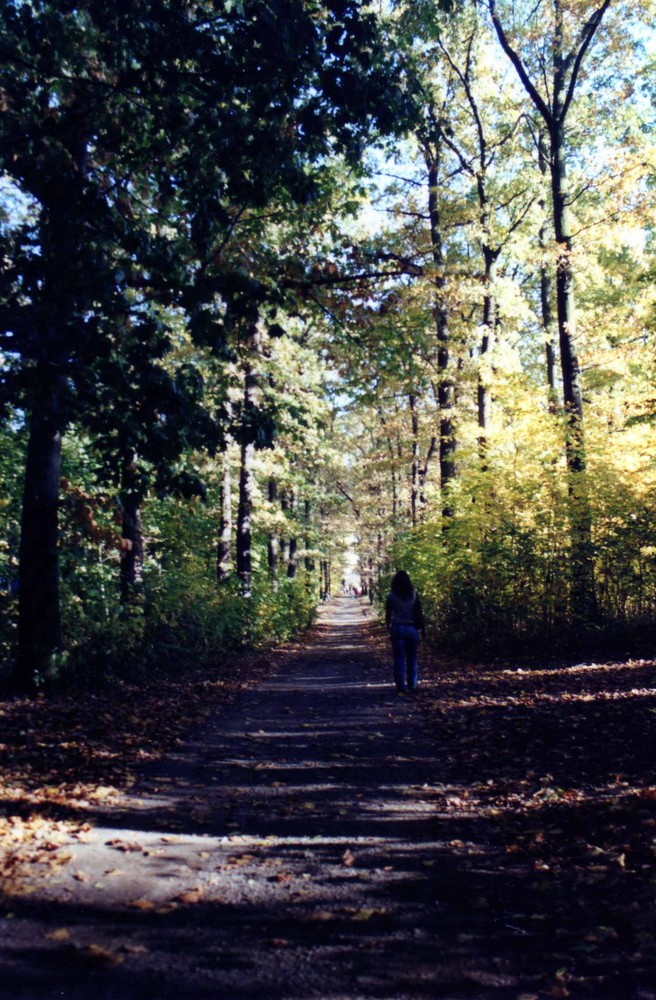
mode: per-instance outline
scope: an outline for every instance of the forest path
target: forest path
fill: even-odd
[[[389,642],[363,602],[340,597],[321,609],[318,623],[308,635],[272,653],[264,676],[192,729],[199,697],[212,706],[224,695],[202,676],[183,705],[187,737],[177,741],[174,723],[167,753],[116,724],[103,742],[111,700],[15,703],[3,707],[5,752],[15,750],[14,791],[6,784],[4,833],[16,841],[1,860],[6,894],[0,901],[0,998],[16,1000],[473,1000],[656,1000],[656,771],[656,660],[530,669],[429,662],[425,648],[420,651],[420,695],[397,698],[392,686]],[[176,688],[152,702],[138,689],[124,689],[148,703],[140,718],[129,704],[122,724],[147,725],[176,698]]]
[[[274,675],[242,693],[233,707],[218,711],[196,736],[159,761],[145,766],[129,796],[71,844],[60,872],[32,886],[19,903],[15,920],[4,921],[4,988],[7,996],[32,1000],[182,1000],[188,998],[251,1000],[382,997],[396,999],[441,996],[481,996],[480,982],[502,985],[482,957],[461,962],[447,952],[454,934],[442,896],[454,864],[453,825],[443,830],[434,812],[442,765],[433,750],[419,699],[398,697],[393,690],[388,653],[372,642],[368,607],[344,596],[323,607],[310,643],[296,648]]]

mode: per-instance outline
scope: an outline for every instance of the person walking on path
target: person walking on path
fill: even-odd
[[[416,691],[418,684],[418,675],[417,654],[420,632],[425,636],[425,621],[420,599],[413,586],[407,572],[399,569],[391,581],[391,589],[386,600],[386,624],[392,641],[394,669],[394,679],[397,692]]]

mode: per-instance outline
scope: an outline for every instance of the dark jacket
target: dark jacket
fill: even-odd
[[[385,614],[387,627],[396,625],[413,626],[421,630],[425,630],[425,620],[419,596],[413,591],[410,598],[402,598],[393,592],[389,593],[386,600]]]

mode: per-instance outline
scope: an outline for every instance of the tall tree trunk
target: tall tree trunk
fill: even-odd
[[[59,595],[58,536],[58,516],[62,437],[64,428],[63,406],[65,379],[56,366],[46,361],[38,364],[35,380],[38,387],[32,404],[24,486],[19,555],[19,611],[17,664],[12,680],[12,690],[23,693],[34,693],[51,671],[53,659],[61,648],[62,640]]]
[[[325,601],[329,595],[327,578],[328,570],[328,559],[321,559],[319,566],[320,590],[320,600]]]
[[[552,131],[551,142],[551,172],[555,235],[557,247],[556,294],[559,340],[564,402],[568,425],[566,444],[568,468],[577,473],[585,470],[586,462],[583,426],[583,402],[580,381],[580,369],[576,347],[576,326],[574,280],[572,265],[572,240],[568,204],[568,185],[564,128],[558,124]]]
[[[414,528],[417,524],[418,517],[419,475],[419,444],[418,440],[419,430],[419,425],[416,404],[416,398],[414,393],[409,393],[408,398],[411,420],[411,451],[412,455],[411,472],[410,507],[410,522]]]
[[[552,46],[552,77],[544,98],[530,77],[522,59],[509,40],[496,9],[496,0],[488,0],[493,23],[501,45],[513,64],[526,90],[542,118],[549,133],[549,157],[556,252],[556,301],[564,406],[567,424],[565,446],[571,507],[570,521],[572,544],[571,604],[574,621],[587,621],[596,615],[590,501],[586,481],[586,459],[583,415],[584,411],[576,344],[574,277],[572,262],[572,237],[569,214],[569,191],[567,171],[566,119],[573,100],[583,61],[611,1],[603,0],[595,10],[587,14],[581,26],[576,47],[565,53],[565,17],[562,0],[553,0],[554,24]]]
[[[296,576],[298,565],[298,558],[297,554],[298,546],[297,538],[293,537],[289,539],[287,571],[287,577],[291,579],[295,578]]]
[[[444,242],[438,196],[439,171],[437,158],[430,151],[426,151],[429,193],[428,200],[432,254],[436,272],[434,284],[435,288],[435,300],[434,311],[436,327],[438,380],[440,486],[442,497],[442,516],[447,520],[453,518],[454,510],[449,499],[449,488],[456,475],[456,442],[454,421],[455,393],[451,372],[450,349],[451,342],[448,309],[445,292],[445,259]]]
[[[268,542],[267,557],[269,573],[274,590],[278,590],[279,559],[280,561],[280,539],[277,531],[272,530],[269,534]],[[268,501],[271,506],[276,505],[278,498],[278,487],[276,479],[273,476],[269,478],[268,487]]]
[[[232,485],[231,472],[227,450],[223,457],[223,469],[220,496],[220,514],[219,537],[217,547],[217,561],[216,566],[218,583],[224,583],[230,578],[232,570],[231,546],[232,538]]]
[[[495,284],[497,254],[486,243],[483,247],[484,265],[483,328],[481,337],[479,369],[477,387],[477,410],[479,434],[478,439],[479,457],[483,470],[487,465],[487,434],[490,423],[490,386],[489,357],[494,341],[496,313]],[[482,218],[485,225],[487,219],[486,202]]]
[[[305,537],[305,547],[306,551],[310,549],[312,540],[311,535],[312,506],[310,499],[304,500],[304,521],[306,534]],[[310,574],[314,572],[315,568],[315,564],[314,559],[310,556],[306,555],[304,560],[305,570]]]
[[[556,413],[558,409],[556,379],[556,356],[552,302],[553,291],[551,270],[547,254],[549,245],[548,232],[548,222],[546,216],[539,230],[539,242],[543,255],[540,266],[540,296],[542,320],[542,326],[545,344],[548,404],[550,413]],[[545,130],[541,129],[537,138],[539,170],[545,179],[549,171],[549,154],[546,144]],[[540,198],[539,205],[542,211],[546,209],[545,198]]]
[[[123,473],[122,504],[123,508],[121,538],[120,588],[121,603],[128,604],[134,596],[142,581],[143,555],[143,542],[140,513],[141,495],[138,489],[136,455],[132,454],[125,463]]]
[[[390,461],[391,494],[392,496],[392,523],[393,531],[396,532],[396,528],[398,521],[398,497],[396,461],[393,441],[388,434],[386,420],[380,408],[377,408],[378,416],[382,427],[385,433],[385,438],[387,445]]]
[[[243,440],[241,450],[236,546],[236,568],[244,596],[250,598],[252,583],[252,519],[254,484],[254,466],[255,445],[253,440]],[[257,363],[260,351],[260,339],[257,324],[253,323],[249,331],[247,347],[247,356],[244,362],[244,395],[243,399],[244,423],[246,427],[250,426],[256,405],[256,396],[258,385]]]
[[[288,535],[282,535],[280,541],[280,561],[281,567],[287,575],[289,561],[289,555],[290,543]],[[285,514],[290,511],[290,501],[287,489],[281,491],[280,496],[281,511]]]
[[[428,476],[432,460],[437,449],[438,443],[437,436],[434,435],[431,439],[426,455],[423,466],[419,470],[419,494],[420,510],[425,511],[427,503],[426,486],[428,480]]]
[[[296,576],[298,565],[298,558],[297,554],[298,548],[298,542],[296,536],[290,536],[287,545],[287,568],[286,573],[288,578],[293,580]],[[290,491],[287,501],[287,509],[293,516],[295,505],[295,498],[293,492]]]
[[[251,597],[252,575],[252,518],[254,479],[253,462],[255,449],[253,443],[242,443],[241,450],[236,542],[236,564],[237,574],[242,586],[242,591],[245,597]]]
[[[563,396],[566,420],[566,457],[568,470],[571,511],[572,553],[572,578],[571,593],[572,613],[575,621],[590,621],[595,615],[594,566],[592,540],[592,521],[586,473],[586,460],[584,426],[584,410],[580,379],[580,369],[576,346],[576,327],[574,281],[572,262],[572,241],[568,205],[569,192],[568,187],[564,123],[556,122],[551,132],[551,171],[554,214],[554,229],[557,247],[556,295]]]

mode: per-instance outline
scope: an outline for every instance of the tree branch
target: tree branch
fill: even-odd
[[[499,42],[514,66],[529,96],[551,130],[554,123],[554,117],[552,111],[542,97],[530,78],[520,56],[512,46],[501,23],[496,7],[496,0],[487,0],[492,20]],[[610,0],[605,0],[608,4]]]
[[[601,6],[596,10],[583,28],[581,45],[575,58],[566,96],[562,106],[561,121],[564,121],[572,101],[575,88],[583,59],[604,16],[612,0],[604,0]]]

